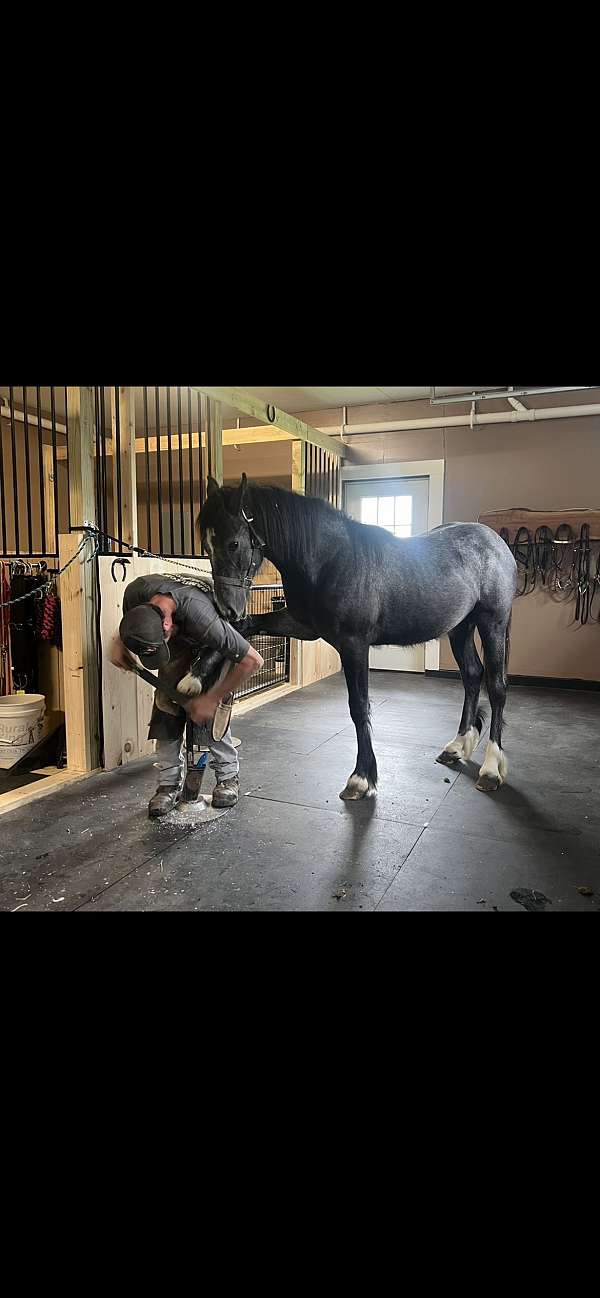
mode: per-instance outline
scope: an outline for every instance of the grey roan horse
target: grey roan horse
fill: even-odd
[[[479,631],[484,651],[486,683],[492,710],[490,736],[476,788],[495,792],[507,776],[507,762],[502,746],[502,724],[506,695],[506,670],[512,604],[516,588],[516,563],[506,543],[488,527],[472,523],[450,523],[421,536],[398,540],[381,528],[359,524],[325,502],[276,488],[248,484],[244,473],[239,488],[222,488],[212,479],[198,520],[202,541],[210,557],[219,607],[247,635],[285,635],[306,640],[324,639],[339,651],[348,687],[350,712],[357,731],[358,753],[355,768],[340,796],[347,801],[373,795],[377,782],[377,767],[371,741],[368,690],[369,649],[371,645],[416,645],[448,634],[464,685],[465,701],[457,735],[437,758],[448,766],[470,757],[480,739],[483,717],[478,705],[484,669],[474,643],[475,628]],[[287,610],[244,618],[250,585],[264,558],[269,559],[282,574]]]

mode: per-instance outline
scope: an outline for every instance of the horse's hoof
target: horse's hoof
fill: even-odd
[[[187,695],[190,697],[200,696],[203,689],[202,680],[188,672],[178,683],[176,688],[179,692]]]
[[[502,782],[499,776],[492,776],[481,773],[476,784],[476,789],[488,793],[496,792],[500,787]]]
[[[370,787],[367,778],[356,775],[352,775],[349,779],[344,789],[340,792],[339,796],[343,801],[356,800],[361,800],[375,791]]]
[[[436,759],[436,762],[450,767],[454,767],[461,761],[461,754],[443,750]]]

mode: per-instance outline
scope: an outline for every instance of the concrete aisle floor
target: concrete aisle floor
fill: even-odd
[[[483,795],[474,789],[486,734],[472,761],[454,771],[435,763],[435,756],[456,732],[462,704],[460,683],[396,673],[371,673],[374,740],[381,775],[377,799],[346,805],[337,797],[355,763],[355,741],[342,674],[264,706],[233,724],[242,741],[242,794],[238,807],[205,824],[174,813],[167,822],[149,822],[145,806],[156,784],[151,760],[133,764],[116,772],[98,775],[0,818],[0,908],[4,911],[120,910],[261,911],[524,911],[509,895],[514,889],[538,890],[549,900],[545,913],[600,910],[600,693],[514,688],[510,691],[505,741],[510,763],[509,781],[496,796]],[[578,892],[582,886],[595,890],[591,898]]]

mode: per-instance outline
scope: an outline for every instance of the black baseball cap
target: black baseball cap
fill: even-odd
[[[159,608],[151,604],[140,605],[126,613],[120,624],[119,635],[126,647],[139,657],[144,667],[153,670],[165,665],[170,661],[169,646],[164,637],[162,615]]]

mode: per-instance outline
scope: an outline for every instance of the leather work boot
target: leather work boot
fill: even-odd
[[[156,818],[168,814],[178,804],[181,799],[183,791],[183,785],[179,786],[159,786],[148,804],[148,812],[149,818]]]
[[[233,777],[217,784],[213,790],[212,801],[212,806],[216,808],[230,808],[237,804],[239,797],[239,777]]]

